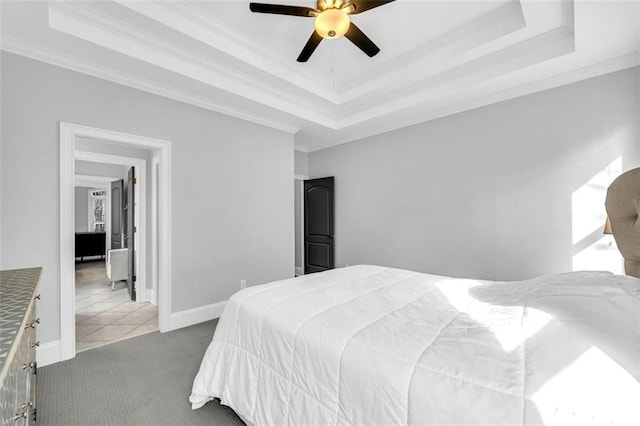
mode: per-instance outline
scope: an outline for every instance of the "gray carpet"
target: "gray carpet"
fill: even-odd
[[[244,424],[230,408],[222,406],[216,401],[211,401],[199,410],[192,411],[188,400],[193,380],[197,372],[204,353],[211,339],[217,321],[212,321],[163,334],[156,332],[79,353],[74,359],[38,369],[37,408],[37,425],[240,425]]]

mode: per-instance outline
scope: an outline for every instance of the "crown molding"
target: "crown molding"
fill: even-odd
[[[282,123],[268,120],[258,116],[217,104],[209,100],[153,82],[64,54],[9,37],[3,36],[0,42],[0,49],[4,51],[105,80],[205,109],[292,134],[297,133],[301,128]],[[359,131],[335,139],[319,148],[311,148],[302,142],[296,142],[294,150],[309,153],[383,133],[418,124],[476,108],[546,90],[633,67],[640,66],[640,51],[630,54],[516,87],[507,89],[495,94],[481,97],[446,108],[436,110],[417,118],[382,126],[370,126],[367,130]]]
[[[306,153],[308,154],[310,152],[309,149],[305,146],[295,143],[294,146],[294,151],[298,151],[301,152]]]
[[[341,111],[343,119],[339,123],[339,128],[344,128],[377,118],[424,102],[444,95],[465,85],[474,84],[504,75],[575,51],[574,34],[563,27],[559,27],[547,32],[462,64],[458,66],[442,71],[423,80],[418,88],[405,89],[403,94],[395,88],[388,88],[395,91],[396,95],[392,102],[385,101],[391,92],[380,93],[374,98],[368,98],[350,105]],[[363,103],[367,105],[376,105],[366,109],[362,108]]]
[[[332,130],[341,130],[424,102],[425,94],[446,90],[456,81],[474,82],[482,76],[496,77],[505,68],[513,68],[513,63],[519,61],[531,66],[536,58],[546,61],[555,47],[547,35],[553,31],[532,38],[474,58],[469,58],[461,64],[429,76],[422,74],[412,81],[396,76],[394,87],[383,84],[366,84],[365,94],[360,93],[351,102],[338,104],[302,96],[299,91],[294,93],[281,86],[274,87],[260,82],[257,78],[238,71],[164,40],[160,40],[132,25],[128,25],[87,6],[71,2],[55,2],[49,4],[49,19],[51,27],[76,37],[220,89],[249,100],[320,125]],[[519,0],[511,0],[504,5],[474,20],[473,24],[460,27],[435,41],[444,50],[466,51],[472,46],[478,47],[478,41],[470,40],[469,35],[480,28],[483,35],[481,44],[524,27],[524,19]],[[198,19],[193,6],[159,5],[156,1],[127,4],[129,10],[154,12],[158,22],[175,21],[177,9],[183,13],[178,21],[185,21],[192,27],[202,27],[207,20],[203,18]],[[225,25],[213,19],[214,26],[208,37],[218,37],[224,42],[234,36]],[[433,60],[424,44],[411,51]],[[528,52],[518,51],[522,44],[537,45]],[[570,33],[573,44],[573,33],[561,27],[555,29],[564,36]],[[516,61],[507,55],[514,52],[519,55]],[[351,91],[346,97],[355,96],[357,92]],[[242,47],[246,42],[242,41],[237,45]],[[406,66],[395,72],[404,72]],[[568,53],[564,47],[561,53]]]
[[[390,125],[373,125],[374,121],[364,130],[355,131],[350,134],[339,137],[328,143],[324,143],[322,147],[314,149],[306,147],[309,153],[333,147],[346,143],[408,127],[451,115],[528,95],[589,79],[630,68],[640,66],[640,52],[635,52],[595,64],[514,87],[505,89],[499,92],[479,97],[447,107],[441,108],[422,114],[417,118],[411,118],[404,121],[397,121]]]
[[[124,0],[115,0],[119,4],[212,47],[284,81],[331,102],[334,107],[363,96],[372,95],[391,81],[397,80],[407,86],[406,73],[407,67],[424,67],[425,63],[439,63],[443,57],[451,56],[478,46],[525,27],[525,21],[519,0],[509,0],[503,5],[458,27],[435,39],[391,59],[385,64],[340,84],[346,90],[339,95],[317,84],[314,78],[296,68],[293,72],[290,65],[265,52],[256,52],[251,43],[245,36],[221,21],[185,2],[132,2]],[[333,122],[322,122],[321,124],[333,129],[337,128]],[[405,64],[400,70],[397,66],[398,62]],[[329,112],[327,119],[333,119]]]
[[[278,130],[290,134],[295,134],[300,128],[285,123],[269,120],[257,115],[216,103],[208,99],[185,92],[120,71],[82,59],[68,55],[10,37],[3,36],[0,41],[0,49],[7,52],[26,57],[94,77],[102,79],[188,104]]]
[[[601,53],[584,50],[569,54],[575,50],[574,18],[581,25],[581,15],[574,16],[574,0],[561,0],[549,11],[536,15],[520,5],[520,0],[506,0],[505,4],[470,22],[482,26],[472,30],[461,26],[416,47],[407,54],[418,54],[417,62],[396,62],[406,54],[399,55],[375,68],[376,72],[389,72],[383,77],[370,73],[373,83],[359,81],[339,97],[319,91],[320,83],[299,89],[311,74],[306,72],[289,81],[295,70],[270,52],[251,51],[249,41],[228,25],[210,14],[199,13],[196,7],[188,3],[159,1],[133,2],[114,0],[128,9],[117,7],[118,14],[81,2],[52,1],[42,6],[53,10],[52,27],[79,39],[68,47],[103,46],[121,56],[123,67],[138,59],[145,68],[154,66],[167,77],[148,78],[142,72],[117,70],[117,56],[113,63],[98,59],[88,60],[51,49],[56,44],[43,39],[42,45],[3,36],[0,40],[0,49],[71,70],[288,133],[296,135],[295,150],[307,153],[548,89],[640,65],[640,52],[635,52],[587,66],[590,61],[602,58]],[[154,38],[153,29],[175,18],[180,29],[193,23],[194,36],[171,26]],[[189,79],[210,87],[206,95],[200,94]],[[177,45],[178,31],[190,38],[184,47]],[[288,68],[289,72],[272,74],[279,67]],[[170,76],[185,77],[172,85]],[[551,77],[553,70],[570,70]],[[234,106],[227,106],[220,98],[230,100]],[[276,68],[261,68],[262,62]],[[523,9],[528,22],[523,26]],[[476,34],[481,40],[474,40],[469,34]],[[204,52],[197,55],[199,43]],[[143,9],[154,13],[135,13]],[[428,64],[440,60],[434,67]]]
[[[287,83],[292,84],[303,90],[318,96],[334,104],[338,103],[338,98],[335,92],[320,85],[315,77],[298,68],[293,72],[290,63],[285,63],[274,55],[262,50],[256,50],[253,44],[242,34],[220,20],[208,14],[204,13],[188,2],[159,2],[155,1],[139,2],[134,2],[123,0],[113,0],[121,5],[201,42],[242,61]]]
[[[412,82],[417,83],[427,75],[446,71],[451,68],[451,58],[501,38],[511,33],[526,28],[526,24],[519,0],[509,0],[505,4],[470,21],[460,25],[433,39],[397,56],[393,57],[384,64],[361,75],[341,83],[340,103],[345,103],[370,94],[381,87],[389,86],[389,82],[401,83],[404,88]],[[417,78],[411,79],[412,71]],[[404,65],[398,68],[398,62]]]
[[[335,119],[332,115],[332,105],[322,105],[315,101],[313,109],[305,106],[313,103],[309,97],[290,90],[278,90],[239,70],[224,66],[218,61],[213,61],[166,40],[160,40],[141,30],[113,19],[83,4],[72,2],[49,3],[49,26],[59,31],[164,69],[245,98],[290,114],[331,128],[335,127]]]

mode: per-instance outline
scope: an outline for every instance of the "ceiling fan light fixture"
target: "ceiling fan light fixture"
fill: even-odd
[[[350,24],[350,20],[346,12],[335,8],[331,8],[323,11],[315,18],[315,22],[314,24],[316,32],[323,38],[334,39],[341,37],[348,31]]]
[[[356,24],[350,21],[349,14],[359,14],[395,1],[396,0],[317,0],[317,8],[266,3],[257,3],[251,2],[249,5],[251,12],[270,14],[296,16],[308,18],[315,17],[314,30],[310,37],[297,58],[297,62],[307,62],[323,39],[336,39],[343,36],[355,45],[368,56],[372,57],[379,53],[380,48],[359,29]]]

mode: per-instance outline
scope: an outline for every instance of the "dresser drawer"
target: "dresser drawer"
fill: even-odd
[[[22,270],[0,271],[0,316],[2,323],[0,330],[0,343],[1,347],[0,356],[1,365],[0,388],[0,426],[20,426],[31,425],[35,423],[36,411],[35,398],[37,370],[36,355],[36,349],[39,344],[37,337],[37,330],[39,322],[36,310],[37,301],[36,294],[41,268],[31,268]]]

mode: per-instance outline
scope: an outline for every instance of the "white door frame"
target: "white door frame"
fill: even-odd
[[[169,331],[169,319],[171,311],[171,155],[171,142],[163,140],[64,122],[60,122],[60,331],[60,361],[74,358],[76,353],[75,338],[75,287],[74,240],[75,214],[74,197],[75,147],[77,138],[89,138],[118,145],[152,150],[159,158],[158,248],[159,270],[158,278],[159,326],[161,332]]]
[[[300,242],[301,249],[300,257],[302,265],[301,266],[301,270],[297,270],[297,265],[293,265],[296,269],[295,273],[298,275],[304,275],[305,263],[305,257],[304,234],[304,181],[311,179],[306,175],[302,175],[294,174],[294,182],[298,180],[302,181],[300,191],[300,205],[301,219],[300,217],[301,225]],[[295,230],[294,233],[295,236]]]
[[[74,184],[77,187],[86,187],[100,189],[105,189],[107,194],[106,197],[105,228],[105,249],[109,249],[111,246],[111,226],[110,219],[111,215],[110,213],[111,197],[110,184],[112,181],[122,179],[117,177],[82,175],[75,175]]]
[[[99,163],[120,165],[128,167],[135,167],[136,174],[134,175],[144,184],[134,185],[134,198],[135,202],[134,217],[134,225],[137,231],[134,243],[134,259],[136,274],[136,302],[144,302],[149,301],[147,294],[147,212],[147,188],[146,159],[85,151],[74,150],[75,160]],[[153,283],[154,288],[157,283]]]
[[[159,273],[158,272],[158,217],[158,201],[159,163],[159,155],[154,152],[151,163],[151,221],[150,225],[151,249],[151,281],[156,284],[151,291],[150,297],[151,303],[158,305],[158,290],[157,285]]]

